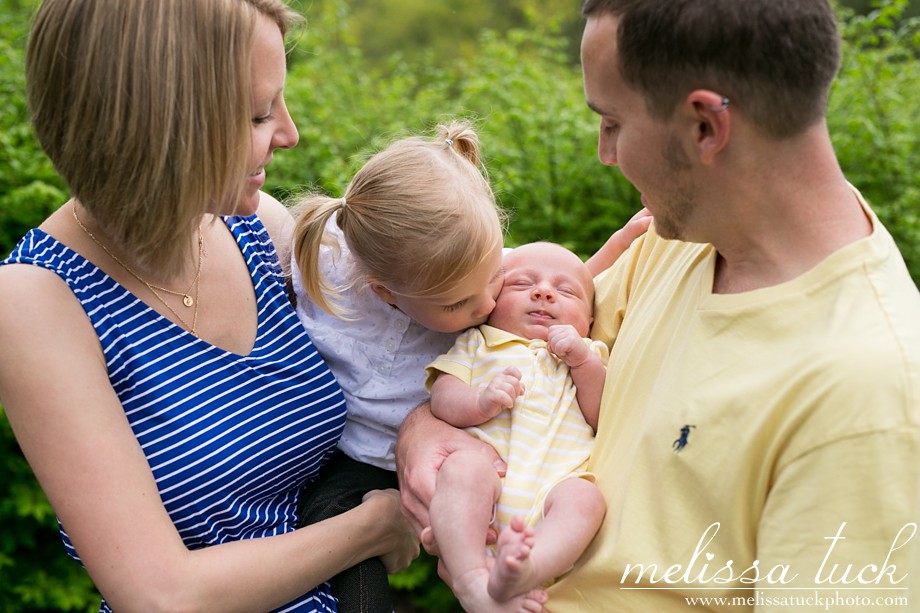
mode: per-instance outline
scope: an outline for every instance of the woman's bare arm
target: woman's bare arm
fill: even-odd
[[[0,332],[5,348],[0,354],[0,399],[22,449],[91,576],[105,598],[118,611],[198,610],[245,611],[269,610],[290,601],[336,573],[366,558],[388,553],[391,569],[407,564],[418,550],[407,524],[402,520],[395,491],[376,494],[357,508],[338,517],[280,536],[242,541],[191,551],[184,546],[162,503],[148,464],[109,382],[101,349],[93,328],[68,287],[52,272],[30,265],[0,266]]]

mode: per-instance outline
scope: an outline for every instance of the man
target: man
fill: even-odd
[[[832,10],[827,0],[587,0],[582,56],[587,103],[600,117],[599,158],[621,168],[655,218],[654,227],[597,280],[595,337],[613,345],[591,466],[609,507],[602,530],[573,570],[548,590],[550,611],[686,611],[688,605],[725,611],[907,607],[917,562],[920,480],[920,297],[890,236],[838,167],[824,119],[828,93],[839,63],[839,42]],[[404,505],[419,527],[427,522],[422,504],[439,457],[466,443],[418,410],[404,427],[399,448]],[[422,444],[423,436],[442,441],[436,450]]]

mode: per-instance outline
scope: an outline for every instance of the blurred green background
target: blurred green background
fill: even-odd
[[[512,213],[508,245],[543,239],[560,242],[587,257],[639,207],[638,196],[615,168],[603,167],[596,159],[596,118],[585,107],[578,58],[580,34],[579,1],[529,0],[442,2],[431,0],[318,0],[292,2],[310,22],[290,58],[286,100],[302,134],[298,148],[277,154],[269,171],[267,189],[282,198],[306,184],[339,195],[365,157],[394,137],[430,129],[437,122],[455,116],[473,117],[479,127],[490,177],[501,205]],[[899,243],[915,282],[920,281],[920,75],[920,2],[901,0],[839,2],[845,60],[830,101],[829,124],[841,164],[850,181],[862,191]],[[99,597],[85,573],[63,553],[54,516],[23,458],[0,408],[0,612],[97,610]],[[7,254],[19,238],[67,199],[66,189],[34,141],[25,108],[22,60],[33,1],[0,0],[0,252]],[[455,600],[437,578],[433,561],[425,556],[391,580],[400,600],[396,611],[458,611]]]

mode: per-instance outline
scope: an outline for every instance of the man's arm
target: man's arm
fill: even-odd
[[[917,594],[903,591],[920,572],[916,564],[920,559],[920,535],[918,531],[920,484],[920,435],[915,428],[902,427],[847,437],[818,447],[778,471],[776,483],[770,488],[760,520],[757,541],[761,572],[758,587],[775,587],[765,575],[778,566],[789,566],[789,578],[798,575],[788,585],[794,588],[860,587],[865,598],[908,597],[911,606],[896,610],[915,610]],[[786,607],[763,605],[754,609],[759,613],[786,611]],[[834,591],[821,593],[833,600]],[[841,581],[845,570],[850,574],[846,581]],[[878,607],[879,612],[893,609]]]

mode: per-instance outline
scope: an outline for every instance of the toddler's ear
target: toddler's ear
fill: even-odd
[[[367,278],[367,282],[373,292],[385,302],[391,305],[396,305],[396,298],[394,294],[382,284],[378,282],[375,278],[368,276]]]

